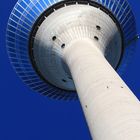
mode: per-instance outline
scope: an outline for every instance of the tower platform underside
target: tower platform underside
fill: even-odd
[[[88,5],[80,5],[76,5],[66,6],[55,11],[50,15],[48,17],[44,16],[43,19],[45,19],[41,22],[36,23],[36,27],[33,31],[31,35],[31,40],[29,48],[30,48],[30,57],[33,65],[36,71],[44,81],[48,82],[59,88],[69,91],[75,91],[75,88],[70,71],[66,63],[65,64],[65,59],[63,55],[63,51],[74,41],[80,39],[90,39],[97,47],[103,54],[104,56],[115,70],[118,66],[122,58],[123,48],[123,40],[121,31],[118,24],[106,13],[102,9]]]
[[[57,12],[69,7],[74,6],[88,7],[92,13],[90,16],[85,16],[85,13],[79,16],[82,24],[78,29],[78,24],[81,25],[75,19],[78,14],[78,10],[76,15],[71,17],[67,22],[68,23],[73,20],[75,25],[67,25],[71,30],[67,31],[67,33],[75,34],[75,32],[79,32],[74,37],[90,38],[99,45],[103,52],[105,57],[116,70],[120,75],[125,71],[126,67],[130,60],[134,51],[135,46],[126,46],[129,44],[135,39],[137,35],[134,15],[133,14],[128,2],[122,0],[118,1],[114,0],[99,1],[91,0],[61,0],[57,1],[39,0],[37,1],[19,0],[12,11],[8,22],[6,39],[7,37],[7,48],[10,60],[15,70],[18,75],[24,82],[28,86],[35,91],[43,95],[56,99],[69,100],[73,100],[77,99],[77,96],[72,78],[69,69],[63,60],[64,59],[60,56],[62,59],[58,59],[57,61],[49,60],[49,64],[45,64],[45,70],[47,65],[48,67],[47,71],[51,66],[53,71],[51,74],[57,73],[55,78],[52,74],[53,79],[46,71],[42,72],[39,71],[40,67],[36,65],[37,62],[34,57],[35,53],[32,47],[37,48],[33,46],[34,42],[34,38],[37,32],[39,33],[39,27],[42,28],[41,25],[43,23],[52,16],[54,16]],[[65,44],[66,36],[63,40],[59,40],[59,35],[53,31],[57,36],[55,34],[51,34],[51,39],[54,47],[52,47],[52,52],[49,48],[49,52],[55,53],[51,57],[55,59],[56,54],[63,55],[60,49],[65,47],[72,38],[73,34],[69,39],[67,34],[67,44]],[[108,19],[113,26],[118,29],[118,40],[121,36],[121,40],[117,42],[117,38],[114,43],[109,40],[104,40],[109,34],[104,29],[113,30],[108,25]],[[116,56],[111,51],[111,47],[117,50]],[[61,23],[66,27],[59,18],[56,22]],[[89,26],[85,21],[86,20],[93,25]],[[56,68],[60,71],[55,70],[55,64],[60,65]],[[77,28],[73,30],[72,26],[77,26]],[[105,15],[102,21],[101,14]],[[82,9],[87,13],[86,7]],[[99,16],[94,16],[96,12]],[[112,40],[116,37],[112,35]],[[56,50],[55,51],[56,45],[59,45]],[[106,17],[107,21],[104,21]],[[91,34],[87,34],[88,31]],[[53,61],[53,64],[50,63],[52,61]],[[63,30],[65,28],[60,28]],[[118,46],[116,48],[113,46]],[[93,18],[94,20],[89,19]],[[91,7],[93,8],[91,11]],[[83,35],[81,35],[83,31]],[[48,45],[52,46],[52,44]]]

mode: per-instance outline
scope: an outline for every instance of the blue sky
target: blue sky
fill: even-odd
[[[18,78],[16,74],[12,68],[7,56],[5,45],[5,31],[8,18],[11,11],[13,7],[17,0],[3,0],[0,5],[0,140],[60,140],[91,140],[90,136],[81,107],[79,101],[65,102],[67,101],[56,101],[40,95],[32,91]],[[126,73],[122,77],[124,80],[140,100],[140,40],[138,43],[135,54],[131,62],[127,68]],[[137,25],[140,25],[140,0],[129,0],[132,6],[132,8],[137,19]],[[138,31],[140,34],[140,26],[138,26]]]

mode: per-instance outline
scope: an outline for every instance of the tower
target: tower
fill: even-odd
[[[114,0],[98,1],[90,0],[58,0],[60,1],[38,0],[33,1],[27,0],[19,0],[15,6],[9,18],[7,29],[7,47],[10,59],[17,73],[23,80],[23,81],[33,89],[42,94],[53,98],[62,99],[76,99],[78,94],[93,140],[117,140],[132,139],[137,140],[139,139],[140,125],[140,106],[139,102],[134,95],[115,71],[114,69],[121,71],[129,59],[129,55],[124,55],[127,50],[127,54],[131,54],[131,47],[128,45],[138,37],[135,24],[135,19],[127,0],[121,0],[118,1]],[[75,92],[76,89],[77,95]]]

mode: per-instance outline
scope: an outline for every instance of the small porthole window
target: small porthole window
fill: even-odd
[[[62,79],[63,82],[68,82],[64,79]]]
[[[56,40],[56,36],[53,36],[52,39],[54,42]]]
[[[96,36],[94,36],[94,39],[98,41],[100,39]]]
[[[99,30],[101,30],[101,27],[98,25],[96,25],[96,29]]]
[[[62,49],[65,48],[65,44],[62,44],[61,47]]]

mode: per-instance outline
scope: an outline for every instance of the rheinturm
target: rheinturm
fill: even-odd
[[[8,22],[6,38],[7,42],[7,48],[10,60],[17,73],[22,80],[34,90],[49,97],[66,100],[79,99],[93,140],[140,140],[140,103],[134,94],[119,76],[120,75],[119,71],[123,71],[130,58],[132,51],[131,43],[136,41],[138,38],[134,16],[130,6],[126,0],[43,0],[19,0],[12,11]]]

